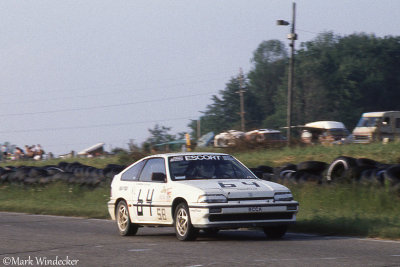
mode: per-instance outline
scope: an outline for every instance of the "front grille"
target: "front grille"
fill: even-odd
[[[354,138],[356,140],[369,140],[370,138],[370,136],[366,135],[355,135]]]
[[[251,198],[228,198],[228,201],[248,201],[263,200],[268,201],[274,199],[273,197],[255,197]]]
[[[285,220],[292,219],[293,215],[293,213],[289,212],[276,212],[274,213],[256,213],[234,214],[213,214],[209,216],[209,221],[212,222],[233,221],[247,221],[268,220]]]

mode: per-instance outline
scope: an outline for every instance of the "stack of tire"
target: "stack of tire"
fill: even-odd
[[[356,158],[341,156],[333,160],[330,164],[319,161],[306,161],[295,164],[290,163],[282,166],[273,168],[269,166],[262,165],[251,169],[256,176],[265,180],[280,182],[293,182],[297,183],[306,182],[310,182],[319,184],[324,183],[351,183],[355,182],[367,185],[387,185],[391,187],[398,188],[400,193],[400,164],[393,165],[380,163],[371,159],[363,158]]]
[[[355,158],[342,156],[335,159],[329,166],[326,177],[327,182],[356,182],[369,185],[374,184],[383,185],[387,185],[391,187],[398,187],[400,184],[400,165],[398,164],[393,165],[380,163],[371,159],[363,158]]]
[[[74,184],[91,187],[96,187],[102,184],[109,184],[114,176],[124,169],[125,166],[113,164],[107,165],[104,169],[100,169],[90,166],[84,165],[78,162],[71,163],[61,162],[57,165],[49,165],[41,167],[23,166],[17,167],[11,166],[3,167],[5,168],[0,167],[0,184],[8,184],[41,185],[45,185],[57,181],[69,184]]]
[[[294,182],[298,183],[303,182],[313,182],[318,184],[322,183],[323,178],[323,174],[329,164],[319,161],[305,161],[298,164],[291,164],[291,163],[278,167],[273,168],[268,166],[263,165],[256,168],[251,169],[256,176],[262,179],[272,181],[281,182],[279,183],[288,182]]]

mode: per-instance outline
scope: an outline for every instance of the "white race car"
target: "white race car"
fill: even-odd
[[[150,156],[136,162],[114,177],[111,186],[111,195],[108,207],[111,218],[117,221],[118,229],[121,235],[136,235],[139,226],[151,225],[164,226],[174,226],[177,238],[184,241],[196,239],[200,229],[209,234],[215,234],[221,229],[252,228],[261,227],[269,238],[280,238],[286,233],[288,224],[295,223],[299,203],[294,201],[290,190],[283,185],[259,179],[247,168],[231,155],[219,153],[170,153]]]

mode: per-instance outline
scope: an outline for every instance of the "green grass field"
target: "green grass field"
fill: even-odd
[[[300,211],[298,215],[298,223],[291,229],[295,231],[326,234],[331,235],[348,235],[400,239],[400,195],[387,187],[365,186],[354,184],[329,184],[319,185],[318,184],[286,184],[292,191],[296,200],[300,202]],[[2,184],[0,188],[0,210],[41,214],[47,214],[96,218],[109,218],[106,204],[109,197],[110,187],[104,186],[93,189],[63,184],[52,184],[45,187],[26,187],[19,185]],[[316,160],[330,162],[335,158],[342,155],[369,158],[385,163],[395,164],[400,162],[400,143],[393,143],[385,145],[379,144],[323,147],[319,146],[277,149],[273,150],[259,150],[239,152],[226,151],[233,154],[249,167],[255,167],[259,165],[279,166],[288,163],[297,163],[308,160]],[[101,168],[110,163],[129,164],[130,158],[125,155],[123,159],[116,157],[101,159],[89,159],[79,160],[84,164]],[[40,165],[57,164],[58,160],[51,162],[35,162],[36,166]],[[19,162],[14,164],[32,166],[31,162]],[[12,164],[8,162],[1,165],[3,166]],[[70,159],[71,162],[78,159]]]
[[[298,222],[294,229],[303,232],[311,232],[332,235],[349,235],[400,239],[400,205],[398,205],[400,198],[396,193],[386,188],[351,185],[317,185],[306,184],[290,186],[295,198],[300,204],[300,210],[298,214]]]
[[[297,219],[297,224],[290,229],[299,232],[317,233],[332,235],[346,235],[376,237],[398,239],[400,238],[400,197],[385,188],[364,187],[358,187],[354,185],[327,185],[321,186],[310,184],[295,185],[289,184],[295,198],[301,204]],[[46,214],[95,218],[109,218],[106,204],[109,197],[109,188],[104,186],[93,189],[89,189],[77,186],[69,186],[65,184],[53,184],[46,187],[33,187],[27,188],[16,185],[0,187],[0,209],[4,211],[23,212],[37,214]]]
[[[107,186],[99,187],[95,189],[90,189],[78,186],[72,186],[61,183],[57,183],[44,187],[39,186],[35,187],[26,187],[19,185],[3,185],[0,189],[0,210],[5,211],[20,212],[36,214],[45,214],[69,216],[77,216],[91,218],[108,218],[108,214],[106,204],[109,199],[111,189]]]

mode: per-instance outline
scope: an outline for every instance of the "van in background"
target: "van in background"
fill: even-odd
[[[381,112],[373,112],[363,113],[356,127],[353,131],[353,143],[370,143],[376,141],[392,141],[400,138],[400,111],[385,111]]]

